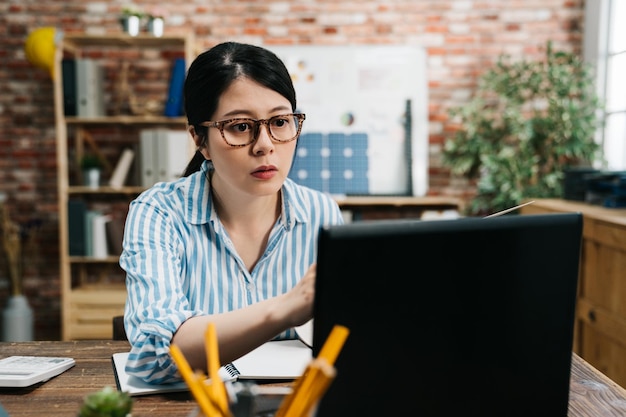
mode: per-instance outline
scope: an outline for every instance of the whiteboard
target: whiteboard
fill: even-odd
[[[300,45],[295,46],[269,46],[284,62],[292,77],[297,94],[298,110],[305,113],[307,117],[303,129],[303,135],[319,133],[326,135],[341,133],[348,135],[365,133],[367,137],[367,163],[368,195],[425,195],[428,187],[428,89],[426,75],[426,55],[423,47],[392,45],[319,46],[315,45]],[[410,125],[407,129],[405,113],[410,99]],[[410,136],[410,148],[405,139]]]

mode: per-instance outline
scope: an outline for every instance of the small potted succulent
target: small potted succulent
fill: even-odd
[[[145,17],[145,13],[139,9],[131,6],[127,6],[122,9],[122,14],[120,18],[120,22],[125,33],[127,33],[131,36],[137,36],[139,33],[141,25],[141,20]]]
[[[133,399],[126,392],[119,392],[110,386],[105,386],[102,390],[91,393],[85,397],[84,401],[78,413],[78,417],[130,417],[133,404]]]
[[[146,28],[148,33],[156,37],[160,37],[163,36],[164,28],[164,24],[165,12],[160,9],[156,8],[147,13],[147,19]]]

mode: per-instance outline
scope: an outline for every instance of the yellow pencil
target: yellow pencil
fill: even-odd
[[[228,396],[223,382],[219,375],[220,362],[219,359],[219,350],[216,331],[214,323],[209,323],[209,324],[205,333],[205,348],[207,356],[207,360],[208,374],[211,380],[210,387],[210,391],[212,394],[212,398],[223,415],[226,416],[230,415]]]
[[[223,409],[221,404],[219,404],[214,392],[214,387],[210,381],[206,382],[202,385],[205,392],[205,394],[210,404],[210,415],[206,417],[230,417],[231,415],[229,408]]]
[[[300,408],[300,404],[303,400],[310,388],[316,376],[318,369],[311,362],[305,370],[303,375],[297,380],[293,390],[283,401],[280,406],[275,415],[275,417],[290,417],[294,416],[293,410]]]
[[[294,381],[293,388],[291,392],[284,398],[274,416],[275,417],[285,417],[297,393],[301,390],[301,386],[310,368],[310,363],[305,369],[302,376],[301,376]]]
[[[200,371],[195,371],[196,380],[201,382],[200,386],[204,392],[204,395],[208,402],[207,410],[208,414],[205,414],[205,417],[225,417],[222,412],[221,408],[217,403],[209,381],[207,381],[206,376]]]
[[[324,359],[318,359],[320,363],[318,363],[320,370],[309,394],[307,397],[302,409],[298,414],[302,416],[309,416],[327,390],[336,375],[336,370],[333,366],[326,363]]]
[[[211,417],[212,409],[210,402],[202,385],[200,385],[205,383],[203,382],[196,377],[181,351],[176,345],[172,344],[170,347],[170,353],[184,379],[197,402],[202,412],[207,417]]]
[[[302,417],[309,416],[313,408],[318,402],[327,389],[336,374],[335,368],[327,363],[325,359],[321,358],[317,358],[312,361],[309,371],[309,377],[307,377],[298,393],[293,400],[284,417]]]
[[[295,381],[293,391],[284,399],[274,417],[300,417],[296,412],[302,413],[307,407],[306,399],[312,390],[320,390],[320,395],[324,393],[332,378],[326,382],[327,377],[320,377],[320,368],[319,361],[313,360],[307,367],[302,376]],[[319,359],[329,366],[332,367],[336,359],[342,348],[349,333],[347,327],[340,325],[335,325],[331,331],[317,357]],[[313,388],[317,385],[321,385],[323,389]],[[319,397],[316,397],[315,402],[319,401]],[[328,384],[325,388],[323,384]]]
[[[323,345],[317,357],[325,359],[329,365],[333,365],[341,350],[349,333],[349,331],[347,327],[340,325],[335,325]]]

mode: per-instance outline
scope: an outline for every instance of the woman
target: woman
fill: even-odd
[[[216,46],[198,56],[189,68],[184,88],[185,106],[190,133],[198,149],[183,178],[173,182],[156,184],[131,203],[126,221],[123,253],[119,262],[127,274],[126,283],[128,294],[125,312],[125,326],[132,347],[126,370],[148,382],[163,383],[181,379],[168,351],[172,342],[180,347],[193,369],[206,369],[204,335],[208,322],[214,322],[217,331],[221,364],[230,362],[271,339],[296,337],[293,328],[312,319],[317,237],[321,225],[342,223],[341,213],[335,201],[323,193],[300,186],[287,178],[305,116],[297,113],[295,92],[289,73],[281,60],[272,52],[257,46],[228,42]]]

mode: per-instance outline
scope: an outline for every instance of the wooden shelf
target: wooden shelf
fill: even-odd
[[[55,111],[59,204],[59,257],[62,305],[62,340],[112,338],[112,317],[123,314],[126,295],[123,272],[119,266],[119,257],[110,255],[104,258],[81,256],[70,256],[68,206],[70,198],[84,201],[89,209],[103,210],[121,216],[128,205],[146,187],[133,185],[117,188],[102,186],[96,189],[74,185],[80,181],[80,172],[77,165],[87,146],[95,153],[103,157],[106,172],[110,173],[114,165],[109,163],[104,151],[114,155],[120,153],[125,146],[139,146],[141,129],[154,128],[185,129],[186,117],[168,117],[159,115],[110,115],[99,117],[87,117],[65,116],[64,109],[62,60],[67,57],[80,57],[85,56],[100,60],[102,66],[116,64],[126,56],[147,52],[143,60],[162,60],[156,64],[170,65],[172,57],[184,56],[186,63],[190,63],[197,51],[191,34],[157,37],[143,34],[135,37],[124,34],[91,35],[67,33],[63,37],[55,55],[54,104]],[[170,73],[158,72],[161,87],[169,81]],[[105,108],[112,114],[119,110],[109,102]]]
[[[140,186],[124,186],[119,188],[115,188],[108,186],[101,186],[97,188],[93,188],[85,186],[71,186],[67,188],[67,193],[71,195],[86,195],[90,194],[97,195],[130,195],[132,194],[137,195],[146,189]]]
[[[83,257],[72,256],[68,257],[68,262],[75,264],[117,264],[119,261],[119,257],[115,256],[109,256],[105,258]]]
[[[183,117],[178,117],[172,118],[164,116],[152,116],[146,115],[136,116],[122,115],[120,116],[110,116],[93,118],[71,117],[66,117],[65,121],[69,125],[143,125],[186,126],[187,120]]]
[[[65,48],[72,49],[76,49],[97,46],[125,48],[152,47],[161,49],[165,49],[169,47],[180,48],[186,47],[190,40],[190,35],[173,35],[158,37],[147,34],[141,34],[136,36],[132,36],[123,33],[115,34],[94,35],[88,34],[78,34],[68,33],[63,35],[63,43]]]

